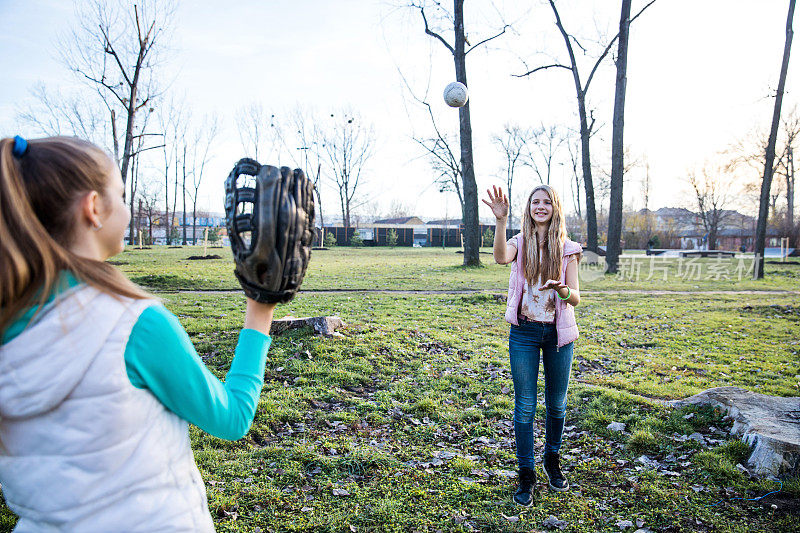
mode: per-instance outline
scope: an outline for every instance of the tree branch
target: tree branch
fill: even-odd
[[[504,25],[503,30],[498,33],[479,42],[475,45],[470,47],[465,53],[465,57],[471,51],[488,42],[503,35],[509,27],[509,25]]]
[[[102,86],[109,90],[120,102],[124,106],[126,106],[126,101],[125,103],[124,98],[117,94],[114,87],[106,83],[105,81],[96,79],[90,76],[84,72],[79,70],[75,71],[80,74],[90,81]]]
[[[619,31],[608,44],[601,55],[597,60],[587,79],[583,89],[584,93],[587,92],[591,81],[600,64],[610,51],[613,45],[619,37]],[[630,24],[637,18],[649,7],[657,0],[652,0],[644,6],[635,16],[630,19]]]
[[[423,6],[417,6],[419,9],[424,22],[425,28],[425,33],[437,39],[449,50],[451,54],[455,54],[455,50],[446,40],[437,33],[430,30]]]
[[[143,152],[154,149],[161,148],[165,147],[167,145],[164,144],[140,149],[135,151],[131,153],[131,157],[133,157]]]
[[[552,64],[538,67],[527,72],[522,74],[516,75],[518,74],[512,74],[513,77],[524,77],[532,74],[536,72],[541,70],[545,70],[551,68],[563,68],[571,71],[573,69],[565,65],[556,63],[557,64]]]
[[[109,36],[105,30],[102,25],[98,25],[104,40],[104,52],[114,58],[120,70],[120,72],[128,85],[131,86],[132,82],[129,77],[117,53],[111,44]]]

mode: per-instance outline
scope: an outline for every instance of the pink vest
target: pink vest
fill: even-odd
[[[505,317],[506,321],[513,325],[519,325],[518,316],[525,280],[523,267],[524,251],[524,246],[522,233],[518,233],[515,237],[517,244],[517,259],[512,265],[512,271],[510,275],[506,310]],[[579,335],[577,324],[575,318],[573,306],[556,297],[555,321],[557,336],[557,344],[559,348],[577,339]],[[563,257],[582,252],[582,247],[576,242],[567,239],[564,244]],[[564,284],[568,261],[564,260],[560,280]]]

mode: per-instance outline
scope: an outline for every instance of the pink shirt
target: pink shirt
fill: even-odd
[[[506,312],[505,317],[506,321],[513,325],[519,325],[518,316],[520,310],[524,288],[526,281],[524,275],[524,254],[518,252],[517,258],[512,265],[512,272],[510,273]],[[557,336],[557,344],[559,348],[577,339],[579,334],[573,306],[556,297],[555,304],[555,321]],[[567,239],[564,243],[563,257],[566,259],[569,255],[573,255],[582,252],[582,247],[576,242]],[[518,233],[515,237],[517,250],[524,250],[524,245],[522,233]],[[560,281],[564,283],[568,261],[564,259]]]
[[[550,289],[543,291],[539,290],[542,285],[541,276],[534,285],[527,282],[523,283],[523,290],[520,305],[519,314],[523,317],[527,319],[540,322],[551,323],[555,323],[556,296],[554,290]],[[507,242],[512,246],[517,247],[517,239],[514,237]]]

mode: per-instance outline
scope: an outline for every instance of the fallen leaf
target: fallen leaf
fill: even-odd
[[[551,515],[544,520],[542,524],[544,528],[552,529],[556,528],[563,531],[567,526],[567,522],[562,520],[557,519],[555,516]]]

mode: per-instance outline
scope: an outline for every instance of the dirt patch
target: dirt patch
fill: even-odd
[[[186,259],[191,260],[202,260],[217,259],[221,259],[221,256],[214,254],[216,255],[195,256],[190,256]]]
[[[767,495],[758,501],[761,506],[767,509],[771,509],[771,505],[776,505],[777,507],[776,513],[783,513],[795,515],[800,515],[800,498],[797,497],[785,492],[779,492]],[[751,497],[758,497],[758,495],[754,495]]]
[[[126,261],[111,260],[107,260],[109,261],[105,261],[109,264],[116,266],[128,265],[130,263]]]
[[[791,266],[800,267],[800,262],[792,261],[788,261],[784,262],[775,260],[764,261],[768,264],[787,266]]]
[[[800,307],[789,305],[750,306],[749,304],[741,308],[742,313],[754,314],[770,318],[786,318],[794,320],[800,320]]]

